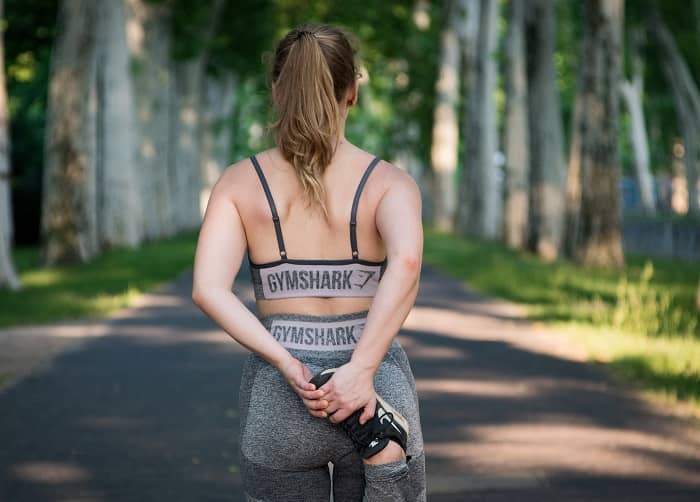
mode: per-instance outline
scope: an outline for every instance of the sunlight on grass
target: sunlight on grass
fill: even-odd
[[[88,264],[72,266],[41,268],[38,249],[18,249],[14,256],[23,284],[23,290],[18,292],[0,291],[0,326],[42,323],[66,319],[89,317],[102,317],[128,305],[143,292],[173,278],[192,264],[196,242],[196,234],[191,232],[171,238],[147,243],[137,249],[112,249]]]
[[[575,340],[583,343],[591,359],[608,364],[613,370],[658,395],[692,404],[700,417],[700,314],[694,310],[695,293],[700,272],[700,263],[629,256],[624,270],[616,271],[597,268],[585,269],[577,264],[563,260],[553,263],[544,263],[531,254],[513,251],[498,243],[463,239],[427,229],[425,237],[424,261],[467,283],[470,287],[523,304],[527,307],[529,317],[572,333]]]

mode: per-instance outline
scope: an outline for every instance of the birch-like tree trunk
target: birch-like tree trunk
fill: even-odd
[[[501,229],[499,223],[501,219],[502,199],[497,183],[496,170],[494,163],[497,139],[494,93],[496,84],[497,64],[495,51],[497,39],[498,0],[481,0],[479,7],[479,27],[474,88],[468,100],[467,119],[465,126],[465,153],[463,175],[460,182],[458,224],[461,233],[489,239],[497,238]]]
[[[94,90],[96,41],[99,12],[99,4],[93,0],[62,0],[59,5],[55,43],[52,55],[49,84],[46,126],[45,155],[42,200],[42,217],[43,259],[48,264],[81,261],[87,261],[98,252],[94,163],[94,122],[91,118],[97,106],[96,97]]]
[[[203,102],[203,84],[208,58],[208,48],[221,20],[220,14],[224,5],[224,0],[214,0],[209,10],[210,15],[201,40],[201,50],[192,58],[182,61],[177,61],[174,66],[174,121],[172,133],[175,142],[173,146],[174,177],[173,192],[175,222],[177,230],[193,229],[198,227],[201,222],[200,196],[204,181],[201,172],[201,143],[204,120],[202,116]]]
[[[201,158],[200,165],[203,184],[200,196],[201,214],[205,212],[212,188],[225,168],[231,163],[231,153],[232,131],[231,126],[237,86],[237,79],[233,73],[227,72],[220,77],[206,76],[204,80],[204,109],[201,145]]]
[[[583,52],[586,64],[579,65],[582,74],[580,90],[582,101],[580,160],[581,173],[581,204],[580,237],[577,256],[585,265],[609,266],[622,266],[624,262],[621,239],[621,219],[619,203],[619,178],[620,168],[618,150],[619,83],[622,73],[622,42],[623,0],[590,0],[584,4]]]
[[[530,0],[528,14],[528,33],[527,44],[529,57],[528,72],[528,87],[530,146],[530,243],[533,250],[545,260],[554,260],[559,256],[563,242],[565,209],[565,185],[566,169],[563,150],[563,127],[554,64],[554,52],[556,36],[554,3],[550,0]]]
[[[660,17],[658,12],[654,11],[651,16],[651,30],[661,50],[659,61],[665,77],[671,88],[675,108],[683,138],[683,144],[685,151],[684,158],[689,200],[688,203],[689,211],[694,214],[700,214],[700,203],[698,199],[698,155],[700,151],[698,143],[700,132],[700,93],[686,62],[677,46],[669,29]]]
[[[456,189],[455,180],[458,158],[458,149],[459,127],[457,116],[459,93],[460,55],[457,29],[459,6],[457,0],[451,0],[448,5],[441,36],[441,47],[439,75],[436,85],[436,99],[432,135],[431,160],[433,175],[432,200],[432,210],[433,224],[438,230],[447,231],[453,230],[456,207]]]
[[[527,97],[528,91],[525,52],[526,52],[524,26],[525,12],[525,3],[518,0],[511,0],[508,5],[508,30],[506,40],[506,99],[505,122],[505,151],[506,163],[504,199],[504,241],[509,247],[520,249],[525,247],[528,227],[529,159],[529,141]]]
[[[140,185],[136,177],[140,171],[136,154],[136,124],[126,31],[127,27],[125,0],[99,1],[100,13],[98,35],[96,84],[99,104],[96,115],[97,122],[97,177],[98,217],[100,241],[103,246],[138,246],[142,237],[142,209]]]
[[[576,91],[573,102],[570,125],[569,154],[567,165],[565,200],[566,206],[564,251],[568,257],[575,258],[577,248],[580,238],[581,179],[581,145],[583,129],[583,106],[582,83],[582,74],[580,70],[577,76]],[[585,45],[581,42],[578,49],[579,61],[585,60],[584,49]]]
[[[172,82],[171,63],[171,13],[167,5],[159,5],[143,0],[128,0],[128,40],[132,70],[137,137],[135,146],[138,166],[140,166],[139,181],[143,210],[142,221],[144,237],[150,239],[171,235],[175,232],[169,166],[171,109],[170,104]]]
[[[13,235],[12,228],[12,209],[9,184],[10,172],[10,149],[8,104],[4,65],[4,36],[0,32],[0,211],[3,215],[0,215],[0,287],[6,286],[13,290],[19,289],[21,285],[13,264],[11,251]],[[3,19],[4,11],[4,0],[0,0],[0,19]]]
[[[639,186],[642,209],[647,214],[652,215],[656,214],[656,200],[653,179],[649,164],[650,160],[647,130],[642,102],[643,90],[643,63],[639,51],[639,32],[633,32],[630,48],[633,74],[630,80],[624,79],[620,85],[620,91],[627,108],[630,119],[630,140],[632,147],[636,177]]]

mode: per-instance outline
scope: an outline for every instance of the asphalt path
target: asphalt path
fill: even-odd
[[[519,306],[479,296],[429,267],[424,267],[419,298],[399,337],[410,358],[418,385],[426,450],[430,501],[700,501],[700,426],[641,399],[634,390],[610,377],[605,369],[585,362],[581,352],[563,335],[538,328],[524,320]],[[92,336],[74,349],[66,350],[0,393],[0,502],[117,501],[242,501],[238,460],[238,389],[245,350],[203,316],[190,300],[191,276],[186,274],[114,318],[90,324]],[[252,293],[245,269],[234,289],[252,307]],[[78,338],[87,324],[77,323],[68,329]],[[51,337],[53,326],[39,329]]]

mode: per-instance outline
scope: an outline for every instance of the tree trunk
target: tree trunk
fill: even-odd
[[[643,90],[643,65],[639,50],[639,32],[633,32],[630,48],[633,72],[631,80],[623,80],[620,85],[621,94],[625,102],[630,118],[630,140],[632,147],[636,177],[639,186],[642,209],[647,215],[654,215],[656,211],[656,201],[653,180],[649,165],[649,153],[648,138],[642,102]]]
[[[125,0],[99,2],[100,10],[98,37],[97,77],[96,81],[99,105],[97,109],[97,180],[99,236],[102,246],[123,246],[136,247],[141,241],[143,212],[137,175],[140,171],[136,149],[134,105],[126,32],[127,25]]]
[[[530,126],[530,179],[531,183],[530,202],[531,217],[530,222],[530,243],[533,250],[542,258],[549,261],[556,259],[560,253],[563,239],[565,208],[565,180],[566,170],[563,151],[563,129],[559,97],[556,85],[556,78],[554,64],[554,52],[556,36],[554,3],[550,0],[531,0],[529,4],[528,19],[528,38],[527,42],[529,58],[528,65],[528,94]]]
[[[237,82],[236,76],[229,72],[220,77],[208,76],[204,79],[204,107],[201,146],[201,157],[200,164],[203,183],[200,199],[201,212],[204,213],[212,188],[225,168],[231,163],[231,147],[232,133],[231,126]]]
[[[132,78],[137,126],[136,149],[137,163],[140,167],[139,180],[143,211],[142,219],[144,238],[151,239],[171,235],[174,231],[173,203],[170,189],[169,168],[169,126],[171,122],[170,94],[173,84],[171,71],[171,13],[167,6],[153,4],[144,0],[128,0],[128,40],[132,70]]]
[[[566,233],[565,244],[565,254],[571,258],[576,258],[577,247],[580,240],[581,180],[581,148],[583,129],[583,116],[582,73],[580,70],[577,76],[576,91],[573,101],[570,129],[569,156],[567,170],[565,200],[566,204],[566,210],[565,229]],[[580,61],[585,61],[584,46],[581,42],[578,52]]]
[[[448,11],[445,16],[445,24],[441,34],[441,48],[439,76],[436,86],[436,99],[432,135],[431,160],[433,175],[432,206],[433,225],[440,231],[453,231],[456,206],[456,192],[455,177],[458,159],[458,146],[459,128],[457,114],[459,95],[459,83],[460,63],[459,42],[456,29],[459,6],[455,0],[448,3]]]
[[[87,261],[97,253],[98,247],[95,199],[95,176],[93,163],[94,123],[91,119],[91,112],[97,105],[93,85],[96,65],[95,54],[99,4],[91,0],[63,0],[59,6],[55,44],[51,64],[46,124],[45,163],[43,186],[42,222],[43,256],[47,264],[81,261]]]
[[[581,163],[581,202],[580,241],[577,258],[586,265],[621,267],[624,263],[621,239],[621,222],[619,203],[619,186],[618,129],[619,95],[618,88],[622,72],[622,42],[623,0],[590,0],[584,4],[584,25],[583,44],[586,64],[580,65],[582,73],[580,92],[582,100]]]
[[[689,211],[694,214],[700,214],[700,204],[698,200],[698,144],[700,129],[700,93],[687,65],[670,32],[658,13],[653,11],[651,17],[651,30],[661,50],[662,56],[659,60],[664,74],[671,88],[675,108],[683,138],[685,153],[684,155],[688,190],[688,203]]]
[[[506,161],[504,215],[504,241],[510,248],[522,249],[525,245],[528,226],[529,158],[529,137],[527,99],[528,89],[525,63],[524,2],[517,0],[510,0],[508,9],[508,29],[506,41],[506,100],[505,123],[505,151]]]
[[[0,32],[0,210],[2,214],[0,218],[0,287],[8,286],[12,290],[20,289],[21,285],[13,264],[11,251],[12,247],[12,209],[9,184],[10,172],[10,141],[9,136],[8,103],[5,76],[4,53],[4,36]],[[4,0],[0,0],[0,19],[3,19],[4,11]]]
[[[462,233],[488,239],[498,238],[500,228],[502,198],[498,187],[494,162],[497,137],[494,94],[496,83],[496,65],[495,54],[497,38],[498,4],[497,0],[481,0],[479,11],[479,31],[476,64],[476,77],[473,95],[469,97],[469,109],[466,113],[469,121],[465,123],[465,153],[463,174],[460,186],[460,195],[459,228]]]
[[[204,74],[207,67],[209,45],[217,29],[224,0],[213,0],[207,24],[203,29],[202,47],[197,55],[187,60],[176,62],[174,66],[175,83],[174,87],[175,107],[173,130],[174,138],[174,184],[173,197],[176,202],[174,206],[175,223],[178,230],[195,229],[201,224],[200,196],[203,184],[201,169],[201,144],[203,121],[202,115],[203,99],[202,95]]]

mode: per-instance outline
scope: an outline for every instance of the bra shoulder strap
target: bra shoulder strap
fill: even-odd
[[[354,196],[351,212],[350,225],[350,238],[352,254],[353,259],[357,259],[359,256],[357,244],[356,229],[357,222],[356,220],[358,207],[360,196],[368,178],[374,168],[380,160],[377,156],[370,163],[366,169],[360,181]]]
[[[269,186],[261,168],[254,154],[250,158],[259,178],[267,199],[272,214],[272,218],[276,234],[280,255],[283,261],[287,259],[286,252],[279,217],[276,208]]]

